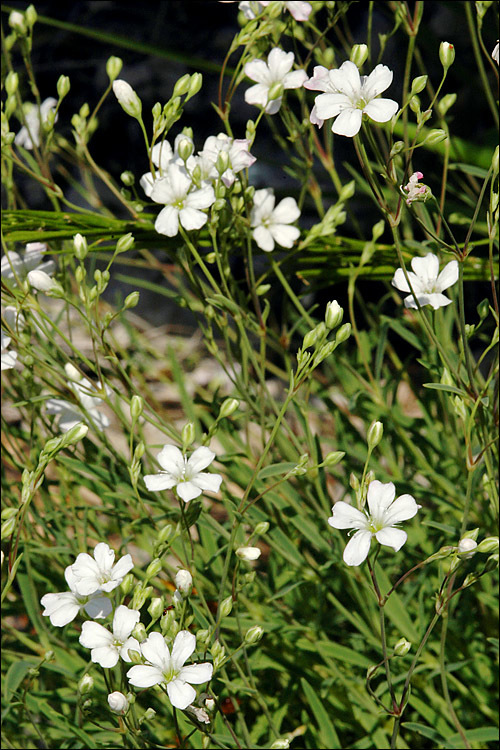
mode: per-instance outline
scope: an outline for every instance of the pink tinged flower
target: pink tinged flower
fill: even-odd
[[[405,307],[417,309],[416,297],[420,306],[429,304],[435,309],[450,304],[452,300],[445,296],[442,292],[457,282],[459,273],[458,262],[454,260],[449,262],[439,274],[439,261],[436,255],[430,253],[423,257],[412,258],[411,265],[413,272],[409,271],[408,276],[413,291],[413,295],[402,268],[397,269],[391,282],[400,291],[410,293],[404,300]]]
[[[45,594],[41,599],[41,603],[45,608],[43,615],[48,616],[52,624],[57,627],[62,627],[75,619],[79,612],[83,609],[89,617],[98,619],[107,617],[112,610],[112,602],[99,591],[97,591],[90,595],[82,595],[77,592],[76,587],[77,580],[72,571],[72,566],[68,566],[64,574],[70,590],[66,592]]]
[[[281,107],[282,95],[270,100],[269,95],[270,89],[280,84],[286,89],[300,88],[308,76],[302,69],[290,72],[294,62],[294,53],[286,52],[278,48],[273,48],[267,57],[267,63],[259,59],[255,59],[246,63],[244,70],[246,76],[257,83],[245,91],[245,101],[249,104],[263,107],[268,114],[276,114]]]
[[[328,71],[329,84],[326,92],[316,97],[315,104],[315,118],[321,120],[336,118],[332,125],[332,132],[349,137],[356,135],[360,130],[363,113],[374,121],[382,123],[389,121],[399,108],[398,102],[378,96],[392,84],[393,74],[386,65],[378,64],[369,76],[360,76],[357,66],[352,61],[345,61],[340,68]],[[322,83],[321,73],[312,77],[316,85],[327,85],[326,81]]]
[[[154,182],[151,197],[154,201],[165,205],[155,221],[155,228],[158,233],[171,237],[177,235],[180,223],[187,231],[201,228],[207,221],[208,217],[202,210],[210,207],[215,202],[215,194],[212,186],[206,186],[199,189],[193,189],[192,181],[183,168],[176,164],[172,164],[168,169],[167,174]]]
[[[221,178],[225,186],[230,188],[236,179],[236,174],[244,169],[249,167],[256,161],[256,157],[249,153],[250,142],[246,139],[233,139],[225,134],[221,133],[216,136],[209,136],[205,142],[203,150],[198,156],[199,164],[202,174],[202,179],[210,175],[213,180],[219,175],[215,166],[220,153],[227,153],[228,164],[227,169],[222,173]]]
[[[179,496],[184,502],[188,502],[202,494],[203,491],[218,492],[223,478],[217,474],[213,474],[202,471],[215,459],[215,453],[203,446],[196,449],[188,460],[176,446],[166,444],[157,457],[159,463],[162,468],[158,474],[144,476],[146,487],[151,491],[160,491],[175,488]]]
[[[28,150],[32,150],[36,144],[37,148],[40,144],[40,132],[42,125],[46,123],[50,112],[55,110],[57,104],[57,100],[50,96],[41,103],[40,108],[33,104],[25,115],[25,119],[26,125],[23,126],[17,134],[14,140],[15,144]]]
[[[286,0],[282,4],[290,13],[296,21],[307,21],[312,10],[312,6],[309,2],[305,2],[300,0]],[[270,0],[259,0],[260,4],[265,7],[270,6]]]
[[[291,248],[300,235],[300,231],[297,227],[289,226],[292,222],[298,219],[300,215],[300,211],[294,198],[286,197],[275,207],[275,197],[271,189],[262,189],[256,191],[254,195],[254,203],[251,213],[251,225],[253,229],[252,236],[259,247],[267,253],[274,249],[275,243],[286,248]]]
[[[188,631],[179,631],[174,641],[171,654],[162,634],[155,632],[151,633],[141,645],[141,652],[146,661],[145,665],[135,665],[126,673],[131,684],[140,688],[146,688],[157,684],[166,683],[167,694],[173,706],[182,710],[186,709],[196,697],[196,692],[191,685],[205,683],[211,679],[213,671],[213,665],[209,663],[195,664],[184,666],[185,662],[194,652],[196,645],[196,637]]]
[[[119,605],[116,610],[113,619],[113,633],[98,623],[86,621],[82,626],[82,630],[79,640],[80,644],[91,649],[91,660],[104,668],[111,668],[116,665],[120,657],[127,662],[131,661],[128,653],[129,649],[140,652],[140,643],[129,635],[140,620],[140,611],[130,609],[123,605]]]
[[[115,553],[106,543],[98,543],[94,550],[94,558],[86,553],[80,553],[71,568],[75,578],[75,590],[82,595],[89,595],[100,589],[106,592],[110,592],[120,584],[124,576],[133,568],[133,562],[130,554],[127,554],[114,563]]]
[[[407,539],[407,534],[395,525],[414,517],[421,506],[417,504],[412,496],[408,494],[403,495],[395,500],[395,487],[393,483],[382,483],[375,479],[369,485],[367,495],[367,501],[369,512],[363,512],[343,501],[337,502],[332,509],[332,515],[327,522],[336,529],[357,529],[345,548],[343,558],[344,562],[350,566],[359,566],[367,557],[373,536],[382,545],[392,547],[396,552],[404,545]]]
[[[420,182],[424,176],[419,170],[411,175],[407,184],[403,187],[401,189],[407,192],[406,204],[410,205],[415,201],[419,201],[426,202],[432,195],[431,189],[426,185]]]

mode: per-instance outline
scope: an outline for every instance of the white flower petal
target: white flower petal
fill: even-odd
[[[345,110],[353,110],[353,105],[345,94],[341,93],[325,93],[317,96],[315,100],[315,108],[316,116],[323,120],[326,120],[335,117]]]
[[[193,484],[201,490],[216,493],[219,491],[222,480],[222,476],[218,474],[213,473],[202,472],[204,473],[199,473],[191,479],[191,483]]]
[[[335,528],[340,529],[347,529],[351,528],[360,529],[367,529],[369,525],[369,522],[365,514],[351,505],[343,501],[338,501],[332,508],[332,517],[328,518],[328,523]]]
[[[404,494],[397,498],[387,509],[384,518],[385,525],[392,526],[403,521],[413,518],[421,507],[410,494]]]
[[[255,241],[259,248],[266,252],[271,252],[274,248],[274,240],[272,235],[270,231],[263,226],[259,226],[253,230],[252,235]]]
[[[391,85],[393,78],[393,72],[386,66],[382,64],[378,64],[366,79],[362,87],[365,100],[372,99],[384,91]]]
[[[273,237],[276,243],[282,247],[291,248],[300,235],[300,230],[296,227],[280,224],[274,224],[269,227],[269,230]]]
[[[245,91],[245,102],[248,104],[263,107],[265,107],[268,101],[269,87],[264,84],[260,83],[251,87]]]
[[[411,262],[412,269],[417,276],[429,283],[434,283],[438,276],[439,270],[439,261],[437,256],[429,252],[425,257],[414,257]]]
[[[153,666],[141,665],[135,665],[129,669],[127,673],[127,677],[130,683],[135,686],[141,688],[147,688],[164,681],[163,672],[159,669]]]
[[[396,492],[393,482],[383,483],[378,480],[374,480],[368,485],[367,498],[367,502],[369,507],[370,513],[372,517],[377,517],[382,514],[391,504],[394,500]]]
[[[307,79],[307,73],[303,70],[296,70],[289,73],[285,76],[283,80],[283,84],[285,89],[294,89],[302,87],[304,83]]]
[[[181,670],[179,676],[181,679],[192,684],[201,684],[207,682],[212,678],[213,670],[213,665],[207,662],[185,666]]]
[[[459,270],[458,261],[454,260],[448,263],[443,269],[437,278],[436,289],[441,292],[448,288],[454,284],[458,281],[459,274]]]
[[[177,484],[176,489],[177,493],[181,499],[185,502],[189,502],[189,501],[198,497],[202,494],[202,490],[197,487],[192,481],[182,481]]]
[[[140,612],[136,610],[130,609],[123,605],[119,605],[116,610],[113,619],[113,633],[114,637],[123,642],[127,639],[134,628],[140,620]]]
[[[109,646],[93,648],[91,651],[91,658],[92,662],[97,663],[104,668],[112,668],[118,663],[119,657],[118,650],[110,644]]]
[[[154,492],[173,488],[178,480],[170,474],[164,473],[159,473],[161,474],[145,475],[143,478],[148,490]]]
[[[363,529],[356,532],[345,547],[343,558],[344,562],[349,566],[359,566],[367,557],[370,548],[372,533],[367,530]]]
[[[392,281],[391,279],[391,284],[401,291],[406,292],[410,292],[410,288],[407,282],[402,268],[398,268],[394,274]]]
[[[187,461],[187,465],[190,475],[197,473],[208,467],[214,459],[216,454],[207,447],[205,446],[201,446],[195,450]]]
[[[272,214],[273,221],[278,224],[286,224],[291,223],[299,218],[301,213],[299,208],[294,198],[290,197],[286,197],[277,204]]]
[[[184,456],[178,447],[173,445],[165,445],[156,457],[163,470],[172,474],[177,477],[181,477],[185,467]]]
[[[246,63],[244,67],[244,72],[246,76],[252,80],[257,82],[260,84],[265,84],[267,89],[271,81],[269,69],[265,61],[259,59],[255,59]],[[253,103],[252,101],[247,103]]]
[[[376,122],[383,123],[387,122],[395,115],[399,108],[398,103],[390,99],[380,98],[371,101],[363,108],[363,112]]]
[[[164,207],[158,215],[155,222],[155,230],[159,233],[171,237],[176,236],[179,228],[179,210],[169,205]]]
[[[196,645],[196,638],[193,634],[186,630],[184,630],[179,632],[175,638],[172,650],[171,658],[172,662],[172,667],[176,670],[180,669],[184,664],[187,659],[191,656],[195,649]]]
[[[179,679],[171,681],[167,684],[167,692],[172,705],[182,710],[186,709],[196,698],[196,691],[191,686]]]
[[[106,628],[99,624],[91,621],[85,621],[82,626],[82,631],[79,638],[80,644],[87,648],[93,649],[94,648],[108,647],[113,644],[113,634],[109,632]]]
[[[397,552],[405,543],[407,539],[407,535],[405,531],[397,528],[390,527],[382,529],[375,534],[377,540],[380,544],[391,547]]]
[[[164,671],[168,670],[170,666],[170,652],[161,633],[154,632],[149,634],[148,638],[141,645],[141,652],[145,659],[156,667]]]
[[[179,219],[182,226],[188,231],[200,229],[208,220],[208,216],[201,211],[190,207],[186,207],[179,210]]]
[[[352,137],[358,133],[360,129],[362,120],[362,111],[358,109],[344,109],[337,117],[333,123],[331,128],[334,133],[348,137]]]

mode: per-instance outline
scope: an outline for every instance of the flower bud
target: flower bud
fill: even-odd
[[[84,695],[88,693],[93,689],[94,685],[94,678],[89,674],[84,674],[78,683],[78,690],[81,695]]]
[[[86,256],[88,252],[88,248],[87,241],[85,237],[78,233],[73,236],[73,243],[76,256],[78,260],[83,260]]]
[[[349,483],[351,488],[356,492],[358,492],[360,488],[360,484],[359,480],[355,474],[351,472],[349,479]]]
[[[12,535],[16,525],[16,517],[11,517],[1,524],[1,531],[0,535],[2,540],[10,538]]]
[[[131,233],[127,233],[119,238],[116,244],[116,249],[117,253],[127,252],[134,245],[135,239]]]
[[[315,344],[317,340],[319,335],[326,330],[325,324],[323,322],[323,330],[322,332],[319,325],[314,328],[307,333],[304,337],[302,345],[302,349],[307,349]]]
[[[160,531],[158,535],[157,539],[159,543],[163,543],[169,539],[172,534],[173,528],[174,527],[170,524],[166,524]]]
[[[270,524],[266,521],[262,521],[264,522],[260,522],[255,526],[254,531],[255,534],[261,536],[267,533],[269,529]]]
[[[57,282],[54,281],[46,272],[36,269],[28,272],[27,278],[31,286],[38,291],[46,293],[51,291],[57,286]]]
[[[325,323],[327,328],[330,329],[334,328],[340,324],[342,320],[343,314],[343,309],[336,300],[334,300],[327,303],[325,315]]]
[[[143,605],[146,600],[150,597],[153,591],[153,587],[151,586],[141,587],[140,585],[136,587],[130,607],[132,609],[140,609]]]
[[[458,555],[464,559],[469,559],[475,554],[477,546],[477,542],[470,538],[464,537],[460,539],[458,546]]]
[[[189,89],[190,82],[191,76],[187,73],[178,79],[174,86],[172,97],[179,97],[183,95],[188,93]]]
[[[145,721],[150,721],[156,716],[156,712],[153,708],[149,707],[145,712],[143,716],[139,718],[139,724],[141,724]]]
[[[198,93],[202,86],[203,78],[201,73],[194,73],[191,77],[188,93],[186,100],[188,100]]]
[[[363,65],[367,58],[369,52],[367,44],[354,44],[351,50],[350,57],[350,61],[355,63],[355,64],[359,69]]]
[[[24,35],[27,33],[27,28],[24,15],[23,13],[16,11],[12,11],[9,16],[8,22],[10,27],[19,34]]]
[[[219,419],[226,418],[230,416],[238,409],[239,405],[239,401],[234,398],[227,398],[222,404],[220,408],[219,415]]]
[[[232,594],[223,600],[220,605],[218,612],[220,619],[227,616],[232,612],[233,603]]]
[[[137,290],[129,294],[125,299],[123,305],[123,309],[130,309],[134,307],[138,304],[140,298],[140,294]]]
[[[135,638],[141,643],[148,638],[147,633],[144,623],[138,622],[132,631],[131,635]],[[129,656],[131,657],[132,652],[129,649]],[[133,652],[136,653],[138,652]]]
[[[32,28],[36,22],[38,17],[37,14],[35,7],[33,5],[29,5],[25,12],[25,18],[27,23],[30,28]]]
[[[368,447],[370,451],[374,449],[380,442],[382,438],[383,434],[383,424],[378,421],[374,421],[370,426],[367,435],[367,441]]]
[[[457,93],[450,93],[443,96],[441,100],[437,104],[438,111],[443,118],[447,112],[454,104],[457,98]]]
[[[290,746],[290,740],[286,738],[279,738],[273,742],[270,746],[271,750],[287,750]]]
[[[188,423],[183,427],[181,435],[183,446],[184,451],[191,446],[194,441],[195,437],[195,429],[193,423]]]
[[[193,141],[187,138],[183,138],[179,143],[177,149],[178,154],[182,161],[186,162],[188,158],[192,155],[194,148]]]
[[[207,645],[209,640],[210,640],[210,631],[208,630],[200,630],[196,633],[196,637],[197,643],[198,643],[202,646],[206,646]]]
[[[129,170],[125,170],[125,171],[121,173],[120,178],[122,182],[125,186],[130,187],[134,185],[135,181],[135,177],[133,173]]]
[[[248,629],[244,636],[244,640],[246,644],[252,645],[256,643],[261,640],[264,634],[264,631],[262,627],[256,625]]]
[[[162,615],[164,608],[164,602],[163,597],[153,597],[147,609],[147,610],[151,617],[153,621],[157,620]]]
[[[111,83],[113,83],[120,73],[123,65],[123,62],[121,58],[114,56],[110,56],[106,64],[106,71]]]
[[[87,435],[89,427],[83,423],[78,423],[65,433],[63,439],[64,445],[72,445],[77,443]]]
[[[427,83],[428,77],[427,75],[422,75],[415,78],[412,82],[410,94],[410,97],[415,95],[419,93],[425,89]]]
[[[68,93],[70,89],[70,80],[68,76],[64,75],[60,75],[60,76],[57,82],[57,91],[59,100],[62,100]]]
[[[335,451],[333,452],[329,452],[325,457],[322,463],[323,467],[332,467],[339,463],[343,458],[345,456],[345,452],[341,451]]]
[[[432,129],[427,136],[424,141],[425,144],[430,145],[435,145],[439,143],[448,138],[447,133],[442,129]]]
[[[130,413],[133,420],[136,421],[142,413],[144,403],[142,398],[138,395],[134,394],[131,400],[130,407]]]
[[[481,541],[478,545],[477,550],[479,552],[488,554],[497,552],[499,548],[499,537],[487,537]]]
[[[129,702],[126,696],[122,693],[118,691],[109,694],[107,699],[110,710],[114,713],[120,715],[124,715],[128,710],[129,706]]]
[[[398,641],[394,647],[394,654],[400,657],[404,656],[410,651],[412,643],[407,640],[403,637]]]
[[[261,555],[261,550],[257,547],[248,546],[244,546],[239,548],[235,551],[237,556],[241,559],[247,561],[253,561],[258,559]]]
[[[157,558],[153,560],[147,567],[145,575],[148,580],[157,575],[161,571],[162,567],[162,561]]]
[[[193,580],[191,574],[186,570],[182,569],[177,572],[175,579],[175,584],[177,589],[183,597],[187,597],[191,594]]]
[[[10,507],[5,507],[1,512],[1,519],[4,520],[16,516],[18,512],[18,508]]]
[[[257,286],[255,290],[255,291],[258,296],[262,296],[268,292],[272,285],[268,284],[262,284],[258,286]]]
[[[455,58],[455,49],[453,45],[447,42],[441,42],[439,50],[439,57],[442,65],[445,71],[446,72],[453,63]]]
[[[499,146],[497,145],[494,152],[492,160],[493,173],[493,177],[497,175],[499,171]]]
[[[141,100],[131,86],[127,82],[122,79],[118,79],[113,81],[113,91],[119,103],[123,109],[128,115],[137,119],[141,119],[142,105]]]
[[[19,80],[18,74],[13,71],[9,71],[6,77],[5,82],[5,88],[8,95],[11,96],[15,94],[18,88]]]
[[[335,343],[339,344],[343,342],[348,339],[351,333],[351,323],[346,323],[341,326],[338,330],[336,334]]]

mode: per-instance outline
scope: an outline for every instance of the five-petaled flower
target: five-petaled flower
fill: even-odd
[[[336,118],[331,127],[332,131],[337,134],[352,137],[360,131],[363,113],[376,122],[383,123],[389,121],[399,108],[398,102],[378,96],[392,84],[393,73],[386,65],[378,64],[369,76],[360,76],[358,68],[352,61],[345,61],[340,68],[326,71],[322,66],[315,67],[313,77],[303,85],[307,88],[326,92],[316,97],[315,104],[310,118],[313,123],[321,126],[324,120]]]
[[[435,309],[450,304],[452,300],[441,293],[457,282],[459,273],[458,261],[452,259],[439,274],[439,261],[436,255],[430,253],[423,257],[412,258],[411,265],[413,272],[409,271],[408,276],[411,285],[411,289],[406,279],[402,268],[397,269],[391,282],[400,291],[410,293],[404,300],[405,307],[417,309],[416,297],[420,306],[429,304]]]
[[[298,227],[288,226],[300,216],[300,210],[294,198],[286,196],[275,208],[275,197],[271,189],[262,189],[256,191],[254,195],[254,203],[251,213],[251,225],[253,229],[252,235],[258,246],[266,252],[273,251],[275,243],[286,248],[291,248],[296,239],[301,235]]]
[[[202,471],[215,459],[215,453],[206,447],[202,446],[196,449],[188,460],[176,446],[170,445],[165,445],[156,458],[162,468],[159,473],[144,476],[145,483],[149,491],[158,491],[175,488],[180,498],[186,503],[202,494],[203,491],[218,492],[223,478],[219,475]]]
[[[414,517],[418,511],[420,507],[409,493],[395,499],[395,487],[392,482],[384,483],[374,479],[368,486],[367,501],[369,512],[363,512],[343,501],[337,502],[332,509],[332,517],[328,518],[328,523],[333,527],[339,529],[356,529],[356,532],[346,546],[343,555],[344,562],[350,566],[359,566],[367,557],[373,535],[380,544],[392,547],[396,552],[403,546],[407,539],[407,534],[403,530],[396,528],[396,524]]]
[[[105,543],[101,542],[95,546],[93,559],[88,553],[80,553],[71,568],[75,581],[75,590],[81,595],[90,595],[98,590],[109,592],[116,588],[133,566],[131,555],[127,553],[114,564],[115,552]]]
[[[140,643],[129,635],[140,620],[140,611],[130,609],[123,605],[119,605],[115,611],[113,619],[113,633],[98,623],[87,621],[83,623],[79,642],[85,647],[91,649],[91,660],[104,668],[112,668],[117,664],[120,657],[127,662],[131,661],[128,653],[129,649],[140,652]]]
[[[245,101],[249,104],[264,107],[267,114],[276,114],[281,107],[283,90],[300,88],[308,76],[302,69],[290,72],[294,62],[294,52],[286,52],[279,48],[273,48],[268,55],[267,63],[259,59],[251,60],[245,64],[244,69],[246,76],[257,83],[245,91]]]
[[[152,200],[166,206],[160,212],[155,222],[155,228],[158,233],[171,237],[177,235],[180,223],[185,230],[200,229],[208,220],[207,214],[202,210],[210,207],[215,202],[215,194],[212,186],[204,186],[198,189],[194,188],[191,180],[184,169],[177,164],[171,163],[168,168],[166,175],[154,181],[151,193]]]
[[[182,710],[186,709],[196,697],[196,692],[190,683],[195,684],[201,684],[210,680],[213,672],[213,665],[208,662],[183,666],[194,651],[196,646],[196,637],[188,631],[184,630],[179,632],[175,638],[171,653],[161,633],[152,632],[140,647],[141,652],[146,661],[145,665],[135,665],[128,670],[127,676],[131,684],[140,688],[146,688],[158,684],[166,683],[167,694],[173,706]]]
[[[112,610],[112,602],[98,589],[89,595],[82,595],[76,589],[77,579],[72,570],[72,566],[67,566],[64,575],[71,591],[56,593],[47,593],[41,599],[41,604],[46,608],[42,614],[49,617],[52,624],[57,627],[62,627],[75,619],[79,612],[83,609],[90,618],[104,618],[109,615]]]

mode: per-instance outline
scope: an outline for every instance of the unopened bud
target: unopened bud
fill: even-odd
[[[140,294],[137,290],[129,294],[125,299],[123,305],[123,309],[130,309],[134,307],[138,304],[140,298]]]
[[[269,529],[269,522],[265,521],[261,522],[260,522],[255,526],[254,531],[255,534],[261,536],[267,533]]]
[[[164,609],[164,604],[163,597],[153,597],[147,609],[147,610],[151,617],[153,621],[157,620],[162,614]]]
[[[186,101],[191,98],[198,93],[202,86],[203,78],[201,72],[192,74],[189,86],[188,95]]]
[[[5,82],[5,88],[8,95],[11,96],[15,94],[18,88],[19,78],[17,73],[13,71],[9,71],[6,77]]]
[[[343,342],[348,339],[351,334],[351,323],[346,323],[340,327],[337,331],[335,341],[337,345]]]
[[[150,721],[156,716],[156,712],[153,708],[149,707],[145,712],[143,716],[139,718],[139,724],[141,724],[145,721]]]
[[[499,171],[499,146],[497,145],[494,152],[492,160],[493,173],[493,177],[497,175]]]
[[[327,303],[325,315],[325,323],[327,328],[330,329],[334,328],[340,324],[342,320],[343,316],[343,309],[336,300],[334,300]]]
[[[367,435],[367,441],[368,447],[370,451],[374,449],[380,442],[382,438],[383,434],[383,424],[378,421],[374,421],[370,426]]]
[[[27,33],[27,28],[24,15],[23,13],[16,11],[12,11],[9,16],[8,22],[10,27],[19,34],[24,35]]]
[[[232,612],[233,603],[232,594],[223,600],[220,605],[218,612],[220,618],[226,617]]]
[[[450,93],[443,96],[441,100],[438,102],[437,107],[442,117],[444,117],[447,112],[454,104],[457,98],[457,93]]]
[[[113,83],[113,91],[119,103],[123,109],[128,115],[137,119],[141,119],[142,105],[141,100],[131,86],[127,82],[122,79],[116,79]]]
[[[86,674],[78,681],[78,690],[81,695],[84,695],[88,693],[93,689],[94,685],[94,679],[90,674]]]
[[[31,286],[38,291],[46,293],[52,291],[58,284],[45,272],[38,269],[34,269],[28,273],[27,278]]]
[[[179,97],[187,93],[189,89],[190,82],[191,76],[187,73],[178,79],[174,86],[172,97]]]
[[[477,547],[477,552],[485,553],[488,554],[497,552],[499,548],[499,537],[487,537],[480,542]]]
[[[131,635],[140,643],[147,639],[147,632],[145,627],[142,622],[137,623],[132,631]],[[129,657],[133,653],[129,649]],[[138,652],[133,652],[136,653]]]
[[[60,76],[57,82],[57,91],[59,99],[62,100],[68,93],[70,89],[70,80],[68,76],[64,75],[60,75]]]
[[[177,149],[178,154],[182,161],[186,162],[188,158],[192,155],[194,149],[194,145],[191,139],[186,138],[182,138],[178,144]]]
[[[458,552],[459,556],[465,559],[469,559],[474,555],[477,550],[477,542],[470,538],[463,537],[459,542],[458,547]]]
[[[159,543],[162,543],[168,540],[172,534],[173,530],[173,526],[170,524],[166,524],[160,531],[157,538]]]
[[[247,561],[253,561],[258,559],[261,555],[261,551],[258,547],[248,546],[244,546],[239,548],[235,551],[237,556],[241,559]]]
[[[341,451],[335,451],[327,454],[324,459],[322,463],[323,467],[332,467],[339,463],[343,458],[345,456],[345,452]]]
[[[135,182],[135,178],[134,174],[130,171],[129,170],[125,170],[125,171],[121,173],[120,178],[122,182],[125,186],[129,187],[133,186]]]
[[[144,403],[142,398],[138,395],[134,394],[131,400],[130,407],[130,413],[133,420],[136,421],[142,413]]]
[[[286,738],[279,738],[273,742],[270,746],[271,750],[287,750],[290,746],[290,740]]]
[[[88,252],[88,246],[86,238],[79,233],[73,236],[73,243],[76,256],[78,260],[83,260],[86,256]]]
[[[260,641],[264,635],[264,631],[262,627],[256,625],[250,628],[245,634],[244,639],[245,643],[251,645],[256,643]]]
[[[439,50],[439,57],[442,65],[445,71],[445,73],[453,63],[455,58],[455,49],[453,45],[447,42],[441,42]]]
[[[193,423],[189,422],[183,427],[181,435],[183,446],[183,450],[185,451],[191,446],[194,441],[195,437],[195,429]]]
[[[410,651],[412,643],[407,640],[403,637],[398,641],[394,647],[394,654],[400,657],[404,656]]]
[[[367,44],[354,44],[351,50],[350,57],[350,61],[355,63],[355,64],[359,69],[363,65],[367,58],[369,52]]]
[[[200,630],[196,633],[196,637],[197,643],[198,643],[202,646],[208,645],[207,644],[210,639],[210,631],[208,630]]]
[[[428,77],[427,75],[422,75],[415,78],[412,82],[410,96],[420,93],[425,88],[427,83]]]
[[[231,398],[227,398],[222,404],[219,413],[219,418],[226,418],[230,416],[238,409],[239,403],[238,399]]]
[[[439,143],[448,138],[447,133],[442,129],[432,129],[429,133],[425,139],[424,143],[428,145],[435,145]]]
[[[118,691],[109,694],[107,699],[110,710],[114,713],[120,715],[124,715],[128,710],[129,706],[129,702],[126,696],[122,693]]]
[[[152,560],[148,566],[145,574],[147,579],[153,578],[155,576],[161,571],[162,567],[162,562],[159,558],[155,558],[157,559]]]
[[[121,58],[115,56],[111,56],[107,61],[106,66],[106,71],[111,83],[113,83],[120,73],[123,66],[123,62]]]
[[[188,597],[191,592],[192,588],[193,580],[190,572],[184,569],[180,569],[177,573],[175,577],[175,584],[177,589],[183,597]]]
[[[72,445],[77,443],[87,435],[89,427],[83,423],[78,423],[65,433],[63,440],[65,445]]]
[[[134,245],[135,239],[131,233],[127,233],[119,238],[116,244],[116,249],[117,253],[127,252]]]
[[[25,17],[27,25],[32,28],[36,22],[38,17],[35,7],[33,5],[29,5],[25,12]]]

